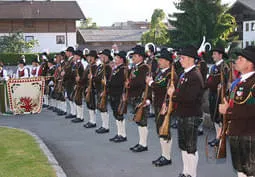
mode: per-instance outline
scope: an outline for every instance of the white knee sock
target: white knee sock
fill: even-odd
[[[57,100],[57,109],[61,110],[60,109],[60,102],[61,101]]]
[[[67,112],[67,109],[66,102],[61,102],[61,110],[65,112]]]
[[[68,99],[67,98],[65,104],[66,102],[66,110],[67,114],[71,114],[71,101]]]
[[[167,141],[167,140],[162,139],[164,138],[160,138],[161,149],[162,151],[162,156],[166,158],[168,160],[172,159],[171,158],[171,152],[172,140]]]
[[[188,160],[189,162],[187,151],[181,151],[183,164],[183,172],[181,172],[185,175],[186,175],[189,173],[188,166],[189,168]]]
[[[221,131],[220,133],[221,128],[219,124],[218,123],[214,123],[215,128],[216,132],[216,138],[219,138]]]
[[[106,129],[109,129],[109,114],[106,112],[101,112],[102,123],[102,127]]]
[[[139,136],[139,144],[143,146],[143,147],[147,147],[147,141],[148,133],[148,129],[149,128],[145,127],[138,126]]]
[[[189,164],[189,171],[191,171],[187,174],[189,174],[193,177],[196,177],[197,175],[197,167],[199,156],[198,157],[198,153],[196,150],[195,154],[190,153],[190,155],[188,152]]]
[[[76,104],[73,102],[71,102],[71,113],[72,115],[76,115],[77,114],[76,111]]]
[[[51,100],[48,95],[48,101],[47,101],[49,106],[52,106],[51,101]]]
[[[117,131],[117,135],[121,135],[120,125],[120,121],[116,120]]]
[[[81,120],[85,119],[83,117],[83,112],[82,105],[76,105],[77,111],[77,118],[80,118]]]
[[[52,99],[54,109],[55,108],[57,107],[57,100],[56,99]]]
[[[126,137],[126,132],[125,119],[121,120],[123,121],[119,121],[120,123],[120,133],[122,137]]]
[[[95,111],[93,110],[89,110],[90,119],[89,122],[95,124],[96,122],[96,118]]]

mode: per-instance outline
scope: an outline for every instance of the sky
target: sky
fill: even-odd
[[[154,9],[159,8],[163,9],[166,14],[172,13],[176,11],[173,3],[174,0],[77,0],[77,1],[81,8],[86,18],[91,17],[93,22],[96,22],[98,26],[111,26],[115,22],[125,22],[129,20],[134,21],[145,21],[146,19],[150,21],[152,13],[153,13]],[[235,0],[222,0],[223,3],[229,3],[231,4],[235,2]]]

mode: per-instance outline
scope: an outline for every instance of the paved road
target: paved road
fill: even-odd
[[[109,142],[108,139],[115,135],[115,125],[112,115],[111,118],[111,131],[109,134],[99,135],[92,129],[86,129],[82,127],[82,124],[72,124],[70,121],[58,116],[47,110],[43,110],[41,114],[33,115],[9,116],[0,116],[0,126],[11,126],[13,127],[27,129],[39,135],[45,142],[48,147],[53,153],[66,173],[68,177],[162,177],[177,177],[182,168],[182,163],[179,148],[178,150],[176,135],[176,130],[172,128],[173,140],[172,160],[173,162],[172,166],[160,167],[154,167],[150,162],[160,155],[160,149],[159,140],[156,135],[153,118],[149,120],[149,134],[148,143],[149,151],[140,153],[134,153],[129,150],[129,147],[137,143],[138,141],[136,125],[132,121],[127,121],[127,128],[128,142],[117,144]],[[199,138],[199,157],[198,177],[231,177],[235,176],[232,168],[230,156],[225,160],[216,160],[213,158],[206,159],[205,156],[205,135]],[[86,121],[88,117],[88,112],[85,112]],[[210,149],[210,153],[211,155],[214,149]],[[210,132],[209,138],[213,136]]]

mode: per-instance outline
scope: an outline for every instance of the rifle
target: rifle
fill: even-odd
[[[77,95],[79,91],[79,85],[77,84],[79,84],[76,80],[76,84],[74,90],[74,99],[78,99],[77,96]],[[78,75],[80,78],[79,73],[79,69],[77,64],[75,71],[75,79]],[[83,98],[79,98],[81,99]],[[80,100],[80,101],[81,101],[82,100]]]
[[[101,94],[100,101],[98,104],[98,108],[101,112],[102,111],[106,110],[107,93],[106,80],[106,65],[104,62],[103,67],[103,80],[101,80],[106,82],[102,82],[103,88],[103,90]]]
[[[144,106],[146,103],[146,102],[148,95],[149,90],[149,86],[147,83],[145,89],[142,102],[136,107],[135,114],[133,118],[134,121],[138,123],[142,120],[144,110]],[[148,72],[150,75],[151,71],[151,66],[149,65],[147,65],[149,69]]]
[[[223,114],[223,124],[221,132],[219,145],[216,154],[216,158],[218,159],[222,158],[226,158],[226,132],[228,127],[227,114]],[[226,88],[224,81],[224,65],[222,65],[220,76],[221,80],[221,104],[225,103],[224,102],[225,94],[225,86]],[[229,82],[231,82],[232,78],[232,63],[230,63],[230,73]]]
[[[128,88],[123,87],[125,88],[124,89],[123,93],[125,94],[124,97],[125,98],[122,98],[118,107],[118,113],[119,115],[123,115],[123,114],[127,113],[127,109],[128,95]],[[126,65],[125,70],[125,80],[127,81],[129,79],[128,76],[128,68]]]
[[[167,112],[165,115],[161,115],[161,111],[160,110],[159,117],[159,118],[163,118],[160,116],[164,116],[164,120],[159,130],[159,135],[161,136],[165,136],[169,137],[170,136],[169,133],[169,129],[170,117],[173,111],[173,104],[172,97],[169,97],[169,100]],[[175,76],[174,64],[172,64],[171,69],[171,80],[169,81],[170,83],[170,87],[174,87],[174,74]],[[167,93],[166,94],[167,96]]]
[[[86,102],[89,103],[90,103],[91,99],[92,91],[92,64],[90,64],[89,76],[90,74],[88,89],[87,87],[87,92],[85,98]]]

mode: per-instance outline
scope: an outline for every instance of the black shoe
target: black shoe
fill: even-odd
[[[203,130],[198,130],[198,136],[202,136],[203,134]]]
[[[115,135],[114,137],[109,139],[109,141],[113,141],[119,137],[119,135]]]
[[[133,150],[133,149],[137,148],[139,145],[140,144],[136,144],[135,146],[129,148],[132,152]]]
[[[152,164],[154,164],[161,159],[162,156],[161,156],[155,160],[152,161]]]
[[[185,175],[181,173],[181,175],[180,173],[178,177],[187,177]]]
[[[56,114],[59,116],[61,116],[65,115],[64,111],[60,111]]]
[[[124,137],[120,135],[120,137],[119,135],[116,139],[112,140],[116,143],[124,142],[127,141],[127,137]]]
[[[84,119],[76,118],[74,119],[72,119],[71,122],[75,123],[79,123],[84,121]]]
[[[109,129],[103,128],[105,127],[100,127],[100,128],[96,130],[96,133],[102,134],[105,133],[109,133]]]
[[[54,107],[50,106],[46,109],[51,110],[53,110]]]
[[[45,104],[44,103],[42,107],[44,108],[48,108],[49,106]]]
[[[162,156],[161,157],[161,158],[153,164],[155,164],[155,166],[160,166],[171,165],[172,163],[171,159],[169,160]]]
[[[94,131],[97,133],[100,131],[102,131],[100,130],[104,128],[102,127],[99,128]]]
[[[211,148],[212,147],[220,145],[219,144],[219,139],[215,139],[214,141],[210,143]]]
[[[177,123],[176,122],[172,124],[171,123],[171,127],[174,129],[177,129]]]
[[[92,128],[96,127],[96,126],[95,122],[94,124],[90,122],[87,123],[83,125],[85,128]]]
[[[139,145],[131,151],[135,152],[139,152],[148,151],[148,147],[145,147],[139,144]]]
[[[65,116],[66,119],[76,118],[76,115],[68,114],[70,115]]]
[[[56,108],[56,114],[58,114],[63,111],[59,110],[61,109]]]

